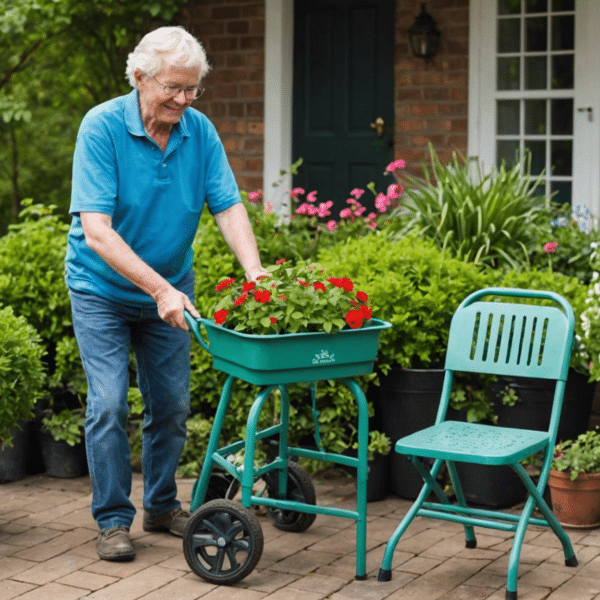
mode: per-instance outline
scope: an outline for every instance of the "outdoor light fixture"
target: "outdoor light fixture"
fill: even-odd
[[[436,53],[438,48],[441,32],[437,29],[436,24],[431,15],[426,12],[425,7],[425,3],[421,3],[421,12],[416,18],[415,22],[408,30],[412,52],[414,56],[418,58],[431,59]]]

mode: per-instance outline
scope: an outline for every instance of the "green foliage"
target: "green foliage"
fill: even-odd
[[[556,445],[551,466],[553,470],[562,471],[566,471],[570,473],[570,479],[575,480],[580,473],[585,474],[600,472],[600,432],[597,428],[579,435],[575,440],[569,440]]]
[[[545,207],[545,197],[537,195],[540,181],[531,177],[529,155],[509,169],[504,163],[486,176],[481,165],[473,160],[468,162],[460,155],[454,152],[449,165],[442,164],[430,144],[431,174],[427,165],[423,164],[425,179],[404,175],[401,182],[406,186],[399,213],[408,213],[409,217],[400,230],[400,236],[407,231],[414,230],[431,239],[442,249],[447,249],[451,255],[464,261],[494,267],[505,265],[515,268],[529,261],[528,247],[549,229],[549,221]],[[397,235],[401,220],[397,220],[389,229]]]
[[[57,413],[50,413],[50,416],[44,417],[42,421],[44,428],[48,430],[56,441],[64,441],[71,446],[75,446],[83,441],[85,420],[84,408],[75,410],[65,409]]]
[[[420,368],[441,366],[444,359],[451,317],[462,300],[469,294],[485,286],[488,279],[475,265],[451,258],[439,250],[432,241],[412,236],[393,242],[382,234],[349,241],[345,244],[319,254],[319,260],[325,269],[332,268],[343,272],[350,278],[358,289],[367,290],[374,317],[391,322],[392,328],[381,333],[377,366],[384,374],[393,366]]]
[[[369,431],[368,456],[368,461],[371,461],[375,459],[376,455],[388,455],[391,449],[391,441],[387,435],[377,430]],[[358,442],[354,442],[351,447],[355,450],[358,450]]]
[[[207,419],[198,414],[187,420],[187,436],[180,460],[178,471],[178,476],[183,477],[198,477],[200,474],[213,424],[212,419]]]
[[[44,397],[44,387],[46,380],[42,359],[44,352],[39,336],[25,318],[16,315],[11,307],[0,308],[0,444],[11,444],[12,432],[21,420],[33,418],[32,408],[36,401]]]
[[[363,292],[355,292],[353,284],[348,278],[336,278],[328,276],[318,264],[288,266],[283,259],[278,264],[267,267],[270,277],[262,278],[258,283],[250,282],[236,285],[233,278],[222,280],[216,287],[218,296],[212,313],[216,323],[233,330],[255,334],[284,334],[320,331],[334,333],[349,326],[355,328],[361,327],[365,319],[370,319],[370,309],[366,305],[367,295]]]
[[[567,204],[552,206],[551,221],[551,227],[547,238],[541,239],[530,248],[530,256],[531,266],[575,277],[586,286],[590,284],[593,272],[591,261],[594,249],[600,241],[600,230],[584,231],[571,215],[571,206]],[[544,249],[547,243],[556,242],[556,247],[552,252]]]

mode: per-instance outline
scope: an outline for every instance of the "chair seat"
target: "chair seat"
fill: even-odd
[[[545,448],[549,440],[549,432],[500,427],[488,425],[455,421],[446,421],[399,439],[395,445],[396,452],[411,456],[490,465],[506,465],[518,462]]]

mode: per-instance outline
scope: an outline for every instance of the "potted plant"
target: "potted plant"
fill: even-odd
[[[556,445],[548,481],[553,511],[561,524],[571,527],[586,528],[600,527],[600,431],[596,428],[580,435],[575,439],[562,442]]]
[[[40,337],[23,316],[16,316],[11,307],[0,308],[0,346],[2,350],[0,357],[0,482],[13,481],[25,476],[27,455],[29,447],[27,435],[20,429],[27,428],[28,420],[33,417],[32,409],[37,401],[43,398],[45,394],[46,375],[42,360],[44,352]]]

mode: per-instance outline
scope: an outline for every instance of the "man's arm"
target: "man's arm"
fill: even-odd
[[[148,294],[156,301],[159,315],[164,321],[173,326],[188,330],[183,314],[184,307],[196,318],[200,316],[187,296],[173,287],[170,283],[142,260],[113,228],[111,217],[107,214],[92,212],[81,212],[80,217],[87,245],[103,259],[113,269]]]
[[[256,242],[252,228],[248,218],[247,211],[242,203],[238,203],[215,215],[215,219],[219,229],[225,240],[244,270],[246,277],[249,281],[253,281],[261,275],[269,274],[262,266]]]

